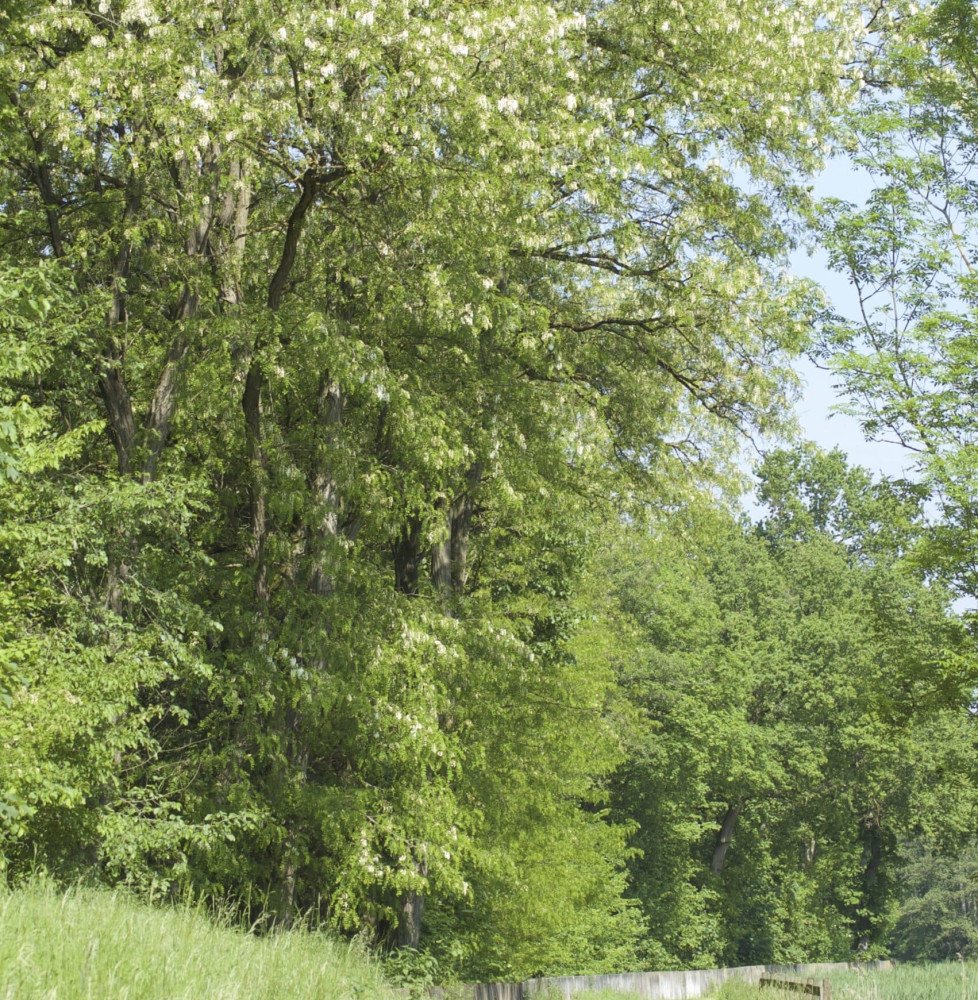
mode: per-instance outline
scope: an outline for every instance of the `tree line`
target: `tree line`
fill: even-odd
[[[208,0],[12,0],[0,17],[0,869],[13,881],[38,868],[169,896],[221,900],[258,928],[314,919],[443,978],[520,979],[535,973],[850,957],[899,947],[941,953],[944,930],[907,925],[906,884],[923,899],[926,864],[950,867],[975,830],[974,630],[958,599],[974,596],[974,242],[975,12],[962,0],[926,5],[690,0],[543,2]],[[807,445],[770,451],[759,470],[764,515],[754,524],[739,513],[742,442],[790,436],[794,360],[805,350],[834,369],[868,435],[895,435],[920,458],[914,479],[883,481]],[[785,270],[798,239],[818,240],[863,297],[859,322],[831,314],[818,288]],[[845,149],[878,178],[868,205],[814,201],[808,182],[832,149]]]

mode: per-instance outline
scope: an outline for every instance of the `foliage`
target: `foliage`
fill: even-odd
[[[888,853],[899,838],[942,825],[949,843],[971,820],[970,786],[928,779],[967,771],[973,741],[960,709],[975,671],[944,586],[921,577],[943,559],[911,486],[871,484],[832,455],[774,457],[764,474],[772,516],[758,533],[732,521],[719,498],[737,486],[737,435],[784,430],[795,355],[805,346],[820,302],[816,289],[783,273],[812,173],[859,83],[850,70],[865,32],[862,7],[848,0],[547,2],[175,0],[17,0],[0,11],[0,856],[9,879],[38,866],[179,897],[220,900],[257,925],[291,926],[303,913],[390,952],[407,978],[521,978],[538,973],[612,970],[638,964],[877,949],[892,913]],[[965,507],[947,507],[950,528],[966,524]]]
[[[976,21],[973,4],[943,0],[901,20],[883,51],[876,72],[888,85],[878,87],[853,116],[849,140],[855,161],[872,179],[873,189],[864,206],[830,198],[822,207],[822,235],[832,265],[847,277],[860,298],[858,317],[826,316],[818,353],[840,377],[850,408],[872,438],[899,442],[912,453],[939,516],[919,548],[921,563],[953,580],[964,595],[976,594],[971,539],[976,491],[974,384],[976,288],[974,266],[976,249],[975,172],[976,107],[974,86]]]
[[[849,410],[859,416],[868,435],[902,443],[914,456],[919,482],[894,484],[897,493],[925,498],[920,527],[907,557],[931,578],[949,580],[970,610],[976,594],[973,530],[976,503],[974,378],[976,213],[975,208],[975,12],[972,4],[941,0],[898,18],[876,60],[877,85],[851,118],[850,143],[854,159],[871,178],[874,188],[863,206],[832,199],[822,207],[822,236],[832,264],[853,284],[861,306],[857,317],[826,316],[818,354],[839,375]],[[961,855],[960,827],[952,818],[946,829],[938,822],[922,841],[911,841],[905,874],[906,903],[895,931],[894,946],[902,955],[944,957],[969,948],[969,919],[951,905],[953,874],[959,864],[967,865],[968,851]],[[973,610],[963,612],[973,636]],[[974,691],[965,691],[964,704],[969,711]]]
[[[948,961],[960,956],[972,959],[978,950],[978,921],[975,910],[974,889],[976,882],[976,852],[973,842],[958,851],[937,851],[918,841],[908,845],[900,879],[904,886],[904,899],[899,918],[893,932],[893,951],[896,956],[913,960]]]
[[[908,563],[880,549],[880,542],[914,520],[883,485],[872,489],[864,472],[847,469],[838,457],[810,452],[772,455],[761,471],[762,489],[773,515],[754,530],[707,506],[690,507],[649,533],[627,530],[608,553],[598,587],[605,596],[605,625],[615,637],[607,648],[620,670],[622,687],[639,714],[630,731],[627,759],[615,778],[615,814],[640,824],[633,842],[642,852],[630,865],[635,893],[649,917],[652,944],[648,959],[660,967],[786,963],[882,952],[896,911],[900,842],[918,831],[954,844],[971,828],[976,804],[971,785],[975,747],[967,706],[974,683],[974,659],[968,634],[950,610],[951,593],[924,581]]]
[[[125,518],[153,519],[170,533],[181,518],[181,496],[189,487],[174,483],[165,489],[119,491],[82,471],[63,478],[105,424],[96,417],[64,413],[56,393],[36,406],[30,393],[84,342],[70,285],[52,263],[31,268],[7,269],[0,306],[0,333],[5,339],[2,385],[6,440],[6,474],[0,478],[0,693],[5,711],[0,716],[0,864],[16,866],[36,858],[41,844],[45,863],[68,866],[88,863],[100,835],[126,851],[140,838],[178,855],[186,826],[150,786],[134,787],[111,801],[122,769],[156,752],[152,726],[176,710],[163,699],[148,705],[139,694],[164,682],[189,657],[186,648],[163,627],[138,629],[115,616],[85,588],[84,577],[104,575],[115,522]],[[164,602],[178,606],[179,591],[145,597],[146,610]],[[119,825],[123,817],[145,817],[139,832]],[[95,804],[107,807],[101,816]]]

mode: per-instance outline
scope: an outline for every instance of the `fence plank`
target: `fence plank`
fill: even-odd
[[[857,969],[881,971],[894,967],[892,962],[884,960],[859,963],[817,963],[782,965],[760,965],[708,970],[684,970],[640,972],[574,977],[546,977],[527,980],[521,983],[471,985],[448,987],[435,987],[427,991],[432,1000],[531,1000],[543,996],[556,996],[564,1000],[570,1000],[579,993],[599,989],[635,994],[651,1000],[689,1000],[707,996],[712,988],[731,979],[757,985],[762,978],[784,980],[795,979],[812,984],[831,972]],[[821,992],[810,992],[806,995],[823,1000],[831,1000],[829,982],[821,980]]]
[[[831,1000],[831,983],[827,980],[802,979],[787,977],[763,976],[759,978],[759,986],[777,988],[783,991],[800,993],[818,998],[822,1000]]]

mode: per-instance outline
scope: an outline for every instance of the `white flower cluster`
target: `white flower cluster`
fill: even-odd
[[[152,25],[157,23],[159,18],[154,7],[153,0],[131,0],[122,12],[121,19],[124,24],[137,24]]]

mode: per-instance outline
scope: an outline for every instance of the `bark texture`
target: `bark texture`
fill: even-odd
[[[724,869],[729,848],[733,838],[736,826],[740,813],[740,805],[730,805],[723,818],[715,845],[711,862],[711,871],[718,876]]]

